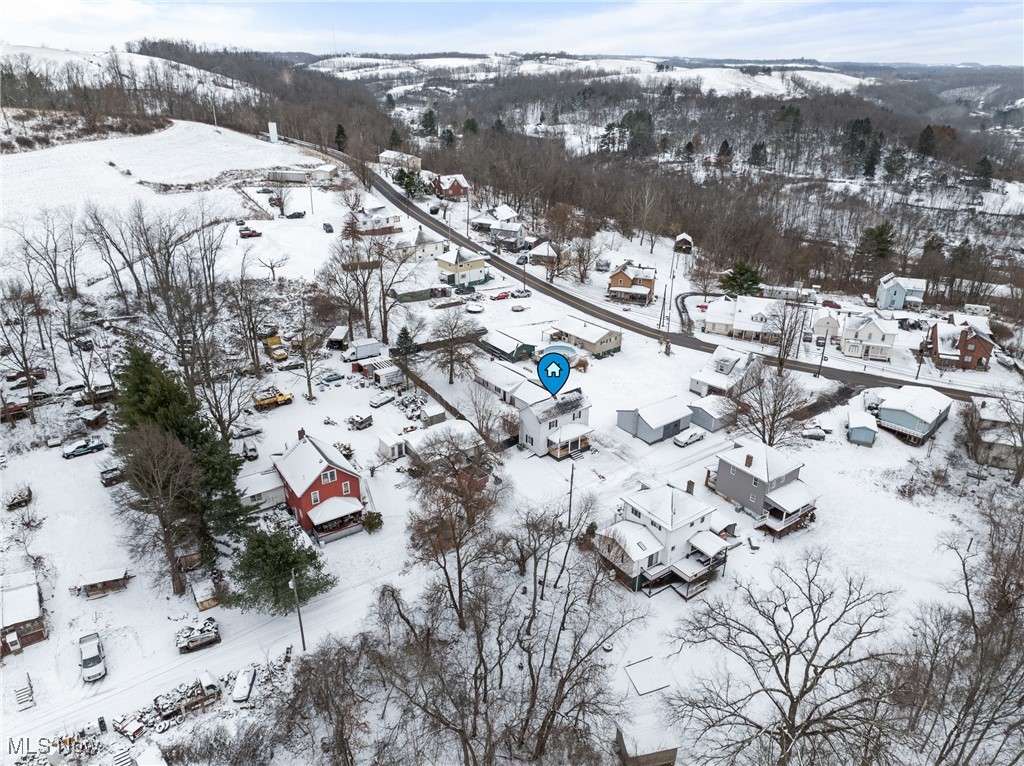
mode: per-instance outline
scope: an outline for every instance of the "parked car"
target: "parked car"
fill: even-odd
[[[673,443],[677,446],[682,447],[686,447],[703,439],[707,435],[705,431],[694,428],[690,428],[678,434],[673,438]]]
[[[811,333],[803,333],[803,342],[812,342],[813,338],[813,334]]]
[[[31,387],[38,383],[38,379],[31,377],[25,377],[10,387],[10,390],[19,390]]]
[[[528,308],[520,304],[516,304],[511,307],[511,311],[518,313],[523,312]]]
[[[390,391],[385,391],[373,397],[369,403],[372,408],[379,408],[393,401],[396,397],[395,393]]]
[[[304,368],[304,362],[301,360],[295,359],[297,360],[286,361],[277,365],[277,369],[280,371],[288,371]]]
[[[827,308],[838,309],[842,308],[840,304],[830,299],[825,299],[827,300],[823,300],[821,305]]]
[[[259,455],[257,448],[249,441],[244,441],[242,445],[242,455],[246,461],[254,461],[258,459]]]
[[[471,285],[461,285],[454,288],[454,293],[458,295],[467,295],[475,293],[476,291],[475,287]]]
[[[6,376],[6,381],[10,382],[17,381],[23,378],[32,377],[36,379],[40,379],[44,378],[46,374],[46,370],[42,368],[35,368],[30,371],[21,370],[11,373]]]
[[[256,676],[256,671],[254,667],[250,666],[242,670],[237,674],[231,694],[231,698],[233,702],[240,703],[246,702],[250,697]]]
[[[262,188],[257,190],[258,195],[259,194],[273,194],[272,190],[268,188]]]
[[[246,221],[244,220],[236,220],[236,226],[244,227],[246,225]]]
[[[230,434],[232,439],[242,439],[256,436],[262,433],[262,429],[246,426],[237,426],[231,429]]]
[[[484,306],[478,303],[471,303],[466,306],[466,311],[469,313],[475,313],[473,314],[483,313],[484,309]]]
[[[113,467],[101,471],[100,474],[101,483],[104,487],[108,487],[116,485],[120,483],[124,480],[124,475],[121,467]]]
[[[700,304],[696,307],[701,311],[705,311],[709,308],[708,304]]]
[[[516,260],[516,265],[527,265],[529,262],[529,257],[525,255],[520,255]]]
[[[240,232],[240,238],[254,238],[262,236],[262,232],[250,229]]]
[[[825,432],[823,430],[816,428],[806,429],[802,431],[802,437],[807,439],[821,441],[825,440],[826,436]]]
[[[493,295],[489,297],[493,301],[508,299],[512,297],[510,292],[504,291]]]
[[[94,341],[90,338],[87,337],[83,338],[77,338],[73,341],[75,346],[82,351],[86,352],[93,351],[95,347]]]
[[[330,233],[329,234],[334,232],[333,226],[329,223],[323,223],[323,229],[326,233]]]
[[[287,215],[286,218],[289,219],[300,219],[305,217],[305,211],[296,211]]]
[[[69,459],[103,450],[106,445],[101,441],[97,439],[88,439],[74,442],[64,447],[62,453],[63,458]]]
[[[519,288],[511,292],[511,297],[516,298],[528,298],[532,296],[532,291],[528,289],[524,288]]]
[[[82,669],[82,679],[87,682],[93,682],[101,679],[106,675],[106,671],[104,659],[105,653],[98,633],[92,633],[81,637],[79,641],[80,649],[80,660],[79,664]]]
[[[820,348],[824,348],[826,344],[825,336],[817,336],[815,339],[815,345]]]
[[[34,390],[27,399],[35,403],[39,403],[47,401],[53,398],[53,394],[49,392],[41,390]]]
[[[432,205],[429,207],[429,211],[431,215],[437,215],[440,211],[440,207],[436,205]]]
[[[334,372],[322,378],[320,382],[327,383],[331,383],[345,379],[345,375],[337,372]]]

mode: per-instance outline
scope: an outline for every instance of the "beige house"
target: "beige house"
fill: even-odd
[[[486,269],[490,259],[489,255],[473,252],[467,248],[457,247],[438,257],[437,262],[443,281],[449,284],[458,286],[465,285],[474,285],[482,283],[489,279]]]
[[[381,165],[404,168],[410,170],[420,171],[422,167],[420,158],[413,155],[390,150],[379,153],[379,161]]]
[[[636,303],[647,305],[654,300],[656,270],[652,267],[637,266],[627,262],[610,274],[609,279],[608,295],[614,300]]]
[[[621,351],[622,336],[621,331],[604,326],[590,319],[582,319],[571,315],[567,315],[553,324],[549,332],[551,339],[569,343],[578,348],[583,349],[597,359]]]

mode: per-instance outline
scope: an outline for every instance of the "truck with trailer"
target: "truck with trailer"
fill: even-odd
[[[372,338],[362,338],[350,342],[348,349],[343,352],[341,356],[343,361],[355,361],[380,355],[384,347],[380,341]]]
[[[275,408],[279,406],[290,405],[293,401],[293,394],[282,392],[275,387],[271,387],[262,391],[253,394],[253,400],[255,409],[259,411],[263,411]]]

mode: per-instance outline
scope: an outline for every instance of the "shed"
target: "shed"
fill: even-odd
[[[395,460],[405,456],[406,454],[404,438],[389,431],[386,431],[378,435],[378,454],[386,460]]]
[[[445,421],[447,416],[443,406],[435,402],[429,402],[421,408],[420,417],[425,426],[431,426]]]
[[[41,595],[34,571],[29,571],[0,575],[0,614],[2,618],[2,640],[0,640],[0,656],[5,656],[10,653],[20,653],[25,646],[44,640],[47,636],[41,603]]]
[[[326,342],[326,348],[333,350],[345,350],[350,340],[352,339],[350,327],[340,325],[335,327]]]
[[[109,415],[106,409],[101,409],[97,410],[90,410],[81,416],[82,421],[88,428],[97,429],[102,427],[108,424]]]
[[[847,422],[847,438],[851,443],[872,447],[877,436],[878,427],[875,419],[870,413],[859,410],[852,410],[848,413]]]
[[[617,411],[617,426],[648,444],[653,444],[672,437],[689,427],[691,421],[692,411],[677,395],[667,399],[636,409]]]
[[[689,404],[692,413],[691,422],[695,425],[699,426],[710,432],[718,431],[730,424],[734,417],[737,406],[727,397],[719,395],[709,395]]]
[[[674,251],[686,254],[692,253],[693,247],[693,241],[689,234],[682,233],[676,236],[674,246]]]
[[[205,578],[191,582],[191,590],[199,611],[204,611],[219,605],[219,592],[213,580],[209,578]]]
[[[326,181],[335,178],[338,174],[338,169],[336,165],[330,164],[326,164],[314,168],[311,173],[312,180],[319,181]]]
[[[83,575],[78,586],[76,595],[80,594],[88,598],[99,598],[111,593],[125,590],[134,575],[129,574],[125,566],[88,572]]]

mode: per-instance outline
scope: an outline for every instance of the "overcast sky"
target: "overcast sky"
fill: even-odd
[[[663,0],[659,2],[400,2],[159,2],[152,0],[1,0],[0,5],[0,40],[11,45],[38,45],[75,50],[101,50],[143,37],[185,38],[212,45],[324,54],[338,52],[477,52],[542,51],[720,58],[813,58],[826,61],[949,63],[1024,65],[1024,2],[1020,0],[973,2],[881,2],[805,0],[748,0],[737,2]]]

